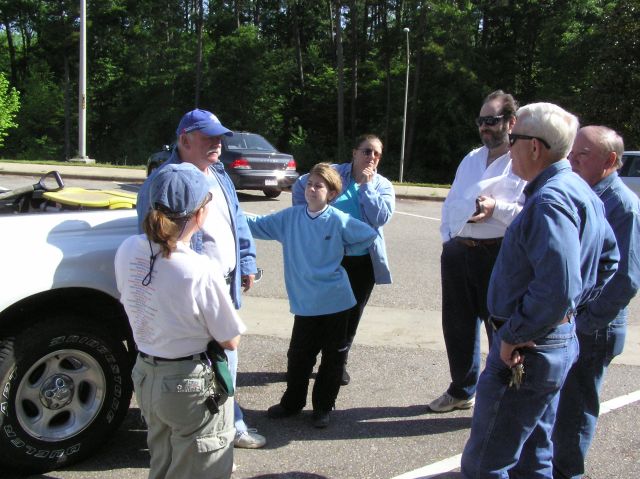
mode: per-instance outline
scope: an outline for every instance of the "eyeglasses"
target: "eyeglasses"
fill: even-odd
[[[377,158],[379,158],[380,157],[382,153],[370,148],[361,148],[357,150],[360,151],[366,156],[373,156]]]
[[[548,149],[550,149],[550,146],[548,142],[542,138],[536,136],[532,136],[519,134],[510,133],[508,136],[509,138],[509,142],[510,146],[513,146],[517,140],[521,139],[526,140],[530,140],[535,139],[539,141]]]
[[[475,122],[478,127],[482,126],[482,124],[486,124],[488,126],[494,126],[500,122],[503,119],[504,115],[500,115],[498,116],[482,116],[475,118]]]

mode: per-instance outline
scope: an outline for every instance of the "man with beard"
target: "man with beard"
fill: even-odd
[[[432,412],[447,412],[457,409],[467,409],[473,406],[480,369],[480,325],[483,321],[490,337],[491,332],[487,324],[488,315],[486,302],[489,279],[506,229],[521,210],[524,200],[522,195],[526,182],[512,173],[508,137],[515,123],[517,104],[512,95],[498,90],[486,96],[476,121],[483,146],[468,153],[459,166],[450,191],[443,205],[440,231],[443,243],[441,260],[442,296],[442,326],[448,357],[451,381],[447,391],[428,405]]]
[[[231,298],[237,310],[241,305],[241,291],[247,291],[252,287],[257,270],[255,244],[239,202],[235,189],[220,160],[222,135],[232,136],[233,132],[224,126],[213,113],[199,108],[185,114],[178,125],[176,146],[169,159],[154,172],[144,183],[138,192],[137,205],[139,228],[142,232],[142,223],[150,207],[149,200],[149,186],[155,174],[167,165],[185,162],[192,164],[205,174],[208,180],[213,199],[203,229],[192,236],[191,243],[192,249],[217,261],[223,270]],[[241,408],[234,399],[234,408],[236,435],[234,443],[235,447],[248,448],[260,448],[266,443],[266,439],[245,424]],[[237,351],[226,351],[234,384],[237,371]]]

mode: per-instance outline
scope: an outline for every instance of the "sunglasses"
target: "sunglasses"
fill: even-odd
[[[381,156],[381,152],[376,151],[373,149],[369,148],[366,148],[362,149],[358,149],[358,151],[360,151],[366,156],[370,156],[379,157]]]
[[[500,122],[503,119],[504,115],[501,115],[497,116],[481,116],[476,118],[475,121],[476,125],[479,127],[485,124],[488,126],[494,126]]]
[[[526,140],[530,140],[535,139],[539,141],[548,149],[550,149],[550,146],[548,142],[542,138],[536,136],[532,136],[519,134],[510,133],[508,136],[509,138],[509,142],[510,146],[513,146],[517,140],[521,139]]]

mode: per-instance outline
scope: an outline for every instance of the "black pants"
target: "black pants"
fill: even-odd
[[[350,348],[354,340],[357,329],[365,307],[369,299],[375,284],[375,278],[371,258],[369,254],[359,256],[345,256],[341,264],[345,268],[357,303],[348,312],[347,341],[348,348]]]
[[[280,402],[285,409],[292,410],[301,410],[305,407],[310,376],[316,361],[318,353],[322,353],[321,360],[312,393],[312,401],[313,409],[317,411],[328,411],[334,408],[340,385],[347,348],[346,340],[347,315],[349,310],[327,315],[311,316],[295,316],[291,340],[288,353],[287,388]]]
[[[487,293],[492,270],[500,248],[500,244],[482,245],[471,247],[452,239],[444,244],[441,259],[442,301],[442,325],[449,363],[449,367],[452,380],[447,393],[458,399],[467,399],[474,396],[481,366],[480,343],[480,329],[483,322],[491,342],[491,329],[488,325]]]

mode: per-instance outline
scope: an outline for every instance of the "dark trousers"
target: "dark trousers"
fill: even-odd
[[[309,381],[318,353],[322,353],[321,359],[312,393],[312,403],[314,411],[328,411],[333,409],[339,391],[347,348],[346,340],[347,315],[349,310],[327,315],[311,316],[294,316],[294,324],[288,354],[287,388],[280,402],[285,409],[294,411],[303,409],[306,403]]]
[[[343,260],[341,264],[347,272],[351,287],[357,302],[348,312],[347,339],[347,346],[350,348],[354,340],[357,329],[365,307],[369,299],[375,284],[375,278],[371,258],[369,254],[359,256],[344,256]]]
[[[476,387],[480,371],[481,360],[480,353],[480,325],[484,321],[489,336],[487,301],[487,293],[492,270],[501,244],[480,245],[471,247],[452,239],[444,244],[441,260],[442,300],[442,325],[452,381],[447,392],[456,399],[467,399],[475,395]]]

